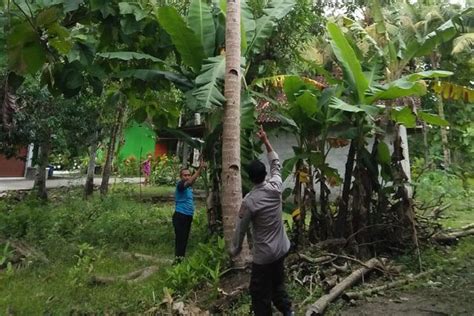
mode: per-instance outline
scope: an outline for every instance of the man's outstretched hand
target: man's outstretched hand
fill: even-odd
[[[262,125],[260,125],[260,127],[256,134],[259,139],[263,142],[265,143],[268,142],[268,138],[266,132],[264,130]]]
[[[260,127],[256,135],[264,144],[268,153],[272,152],[273,150],[272,146],[265,131],[264,130],[262,125],[260,125]]]

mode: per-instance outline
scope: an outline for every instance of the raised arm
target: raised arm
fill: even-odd
[[[274,151],[265,131],[261,125],[257,134],[258,138],[263,142],[267,151],[267,155],[268,161],[270,168],[270,178],[268,182],[273,188],[277,190],[281,190],[282,185],[281,168],[280,161],[277,153]]]
[[[200,175],[201,174],[203,169],[206,167],[206,164],[201,158],[200,163],[200,164],[198,168],[195,173],[191,176],[182,184],[182,188],[177,188],[183,190],[188,187],[193,185],[196,180]]]

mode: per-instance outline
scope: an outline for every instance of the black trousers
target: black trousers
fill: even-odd
[[[253,263],[250,284],[250,291],[252,302],[252,308],[256,316],[272,316],[272,302],[279,311],[283,313],[283,315],[291,315],[291,302],[284,285],[285,276],[284,267],[284,257],[272,263],[262,265]]]
[[[175,233],[175,257],[184,257],[186,249],[192,222],[193,218],[192,216],[183,214],[178,212],[174,212],[172,219],[173,224]]]

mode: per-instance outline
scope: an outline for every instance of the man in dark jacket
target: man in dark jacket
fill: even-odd
[[[285,288],[284,281],[285,276],[284,267],[284,259],[290,248],[290,242],[285,231],[282,219],[282,183],[280,162],[277,153],[273,149],[262,126],[257,135],[263,142],[267,150],[270,169],[270,179],[265,182],[266,172],[266,166],[261,161],[254,161],[250,163],[247,169],[250,179],[254,184],[253,189],[244,197],[230,250],[231,255],[235,256],[240,253],[243,241],[250,224],[252,228],[252,236],[253,246],[252,250],[253,260],[250,287],[250,291],[252,302],[252,308],[256,316],[263,316],[272,315],[272,302],[283,315],[292,315],[291,302]]]

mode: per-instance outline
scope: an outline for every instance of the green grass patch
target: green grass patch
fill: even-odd
[[[0,201],[0,236],[24,241],[47,256],[49,263],[25,262],[15,268],[0,270],[0,315],[8,309],[18,315],[70,314],[141,314],[161,303],[165,286],[173,293],[184,295],[192,288],[199,284],[214,284],[227,258],[222,241],[210,240],[207,233],[206,212],[202,205],[198,202],[187,251],[187,258],[184,263],[173,267],[170,262],[174,259],[174,235],[171,217],[174,210],[174,203],[141,203],[130,197],[131,190],[125,183],[113,187],[108,197],[102,198],[97,196],[83,201],[80,190],[52,190],[50,196],[54,197],[47,205],[29,197],[20,202],[13,198]],[[159,271],[147,280],[133,284],[122,282],[106,285],[91,285],[90,280],[93,275],[108,276],[122,275],[156,263],[127,259],[120,254],[124,251],[141,253],[169,260],[159,265]],[[149,188],[149,194],[168,194],[170,188]],[[0,251],[6,246],[0,245]]]
[[[474,222],[474,186],[473,188],[474,179],[470,178],[465,183],[457,176],[448,172],[440,170],[436,170],[423,173],[414,184],[416,189],[415,198],[419,204],[432,205],[439,203],[442,205],[450,205],[443,213],[440,221],[445,227],[458,228]]]

